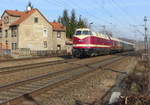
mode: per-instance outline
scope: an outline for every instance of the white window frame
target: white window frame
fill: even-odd
[[[17,35],[17,27],[12,27],[11,32],[11,37],[16,37]]]
[[[2,38],[2,29],[0,29],[0,38]]]
[[[43,35],[44,37],[48,37],[48,30],[49,29],[45,28],[43,30]]]
[[[13,42],[12,45],[12,50],[16,50],[17,48],[17,43]]]
[[[57,50],[61,50],[61,45],[59,43],[57,46]]]
[[[61,38],[61,31],[57,31],[57,38]]]
[[[46,47],[47,49],[48,45],[47,41],[43,41],[44,47],[45,49]]]

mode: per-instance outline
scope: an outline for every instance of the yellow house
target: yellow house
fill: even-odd
[[[53,30],[53,37],[54,41],[57,41],[52,43],[58,43],[53,45],[55,46],[52,47],[57,48],[57,50],[66,50],[66,28],[61,24],[57,22],[50,22],[51,26],[52,24]]]
[[[0,44],[8,46],[7,48],[12,50],[13,51],[20,49],[28,49],[32,51],[36,51],[43,50],[41,51],[54,50],[64,50],[66,49],[65,44],[66,37],[66,33],[65,29],[61,24],[53,22],[51,23],[46,19],[38,9],[33,9],[29,8],[29,9],[25,11],[11,10],[5,10],[1,17],[0,24]]]

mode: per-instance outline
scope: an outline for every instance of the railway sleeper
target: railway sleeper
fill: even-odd
[[[37,83],[36,83],[32,81],[32,82],[27,84],[22,87],[22,88],[25,88],[30,89],[28,91],[23,89],[20,89],[21,87],[20,85],[19,88],[11,89],[9,89],[13,92],[15,93],[13,94],[18,93],[16,94],[20,96],[21,95],[28,94],[29,92],[33,92],[44,88],[47,87],[51,86],[53,87],[58,84],[60,84],[60,82],[63,83],[67,81],[71,80],[75,78],[77,78],[77,77],[90,72],[94,70],[99,68],[99,66],[109,64],[107,63],[115,62],[113,61],[118,60],[122,58],[123,57],[118,57],[120,58],[113,58],[112,60],[108,61],[106,59],[106,61],[102,63],[103,62],[99,62],[96,64],[91,64],[89,69],[89,67],[82,66],[84,67],[77,69],[74,71],[67,73],[67,75],[64,75],[57,77],[49,79],[42,79],[41,81],[37,81]],[[46,81],[44,86],[40,84],[43,82]],[[86,69],[87,71],[84,70]],[[82,71],[79,71],[80,70]]]

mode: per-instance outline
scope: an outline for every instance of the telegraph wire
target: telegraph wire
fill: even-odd
[[[61,3],[60,1],[54,0],[55,1],[55,5],[57,5],[57,6],[61,6],[62,8],[64,8],[64,9],[68,9],[66,8],[66,4],[65,4],[67,2]],[[87,10],[84,11],[84,13],[86,13],[87,14],[87,16],[89,16],[95,19],[101,18],[94,15],[93,14],[88,12]],[[82,8],[79,5],[75,4],[75,2],[71,3],[74,4],[75,6],[78,7],[79,9],[84,9],[84,8]],[[108,21],[107,20],[102,19],[104,21],[108,23]],[[67,6],[71,7],[73,9],[72,6],[70,6],[70,4],[67,5]],[[49,0],[46,1],[50,2]],[[71,0],[69,1],[72,2]],[[52,3],[52,2],[51,2]],[[54,2],[53,2],[54,3]],[[64,5],[65,5],[65,6]]]
[[[137,18],[133,18],[134,17],[131,17],[132,16],[127,13],[129,12],[127,12],[122,8],[120,6],[115,0],[111,0],[113,5],[114,5],[119,9],[127,16],[128,16],[128,20],[130,18],[132,20],[130,21],[135,21],[135,19],[137,20]],[[138,32],[143,33],[138,29],[137,28]]]
[[[118,23],[118,25],[120,25],[121,27],[124,26],[121,24],[122,20],[119,19],[119,18],[113,16],[113,14],[111,12],[109,12],[109,10],[104,7],[104,6],[101,6],[103,8],[103,10],[105,10],[105,13],[109,13],[110,16],[112,16],[113,19],[115,20],[120,20],[120,22],[119,21],[116,21]],[[101,5],[101,4],[99,4],[99,2],[97,0],[96,3],[97,5]],[[130,27],[129,30],[130,30]],[[104,12],[104,11],[103,11]],[[128,27],[127,28],[128,28]]]
[[[83,11],[90,16],[91,16],[96,19],[100,19],[99,18],[106,22],[107,23],[111,23],[109,21],[97,16],[98,15],[95,15],[89,12],[84,8],[80,6],[75,2],[72,1],[72,0],[68,1],[72,4],[73,4],[79,9],[85,10]]]
[[[105,10],[105,12],[103,11],[106,15],[107,12],[112,19],[113,17],[113,21],[114,19],[118,24],[119,25],[122,27],[122,22],[124,21],[120,20],[120,18],[114,16],[109,10],[104,7],[106,6],[100,6],[104,9],[102,10]],[[102,5],[100,4],[99,3],[99,2],[95,0],[97,5]],[[119,20],[119,21],[118,22],[118,20]],[[125,24],[126,24],[126,23],[125,22]]]
[[[108,20],[102,19],[103,16],[100,16],[100,17],[96,15],[96,16],[93,14],[89,12],[84,8],[80,6],[77,4],[75,3],[77,2],[73,2],[72,0],[68,1],[72,4],[74,4],[77,8],[86,10],[83,12],[87,14],[87,16],[89,16],[96,19],[100,19],[105,22],[107,23],[111,23],[113,22],[109,22]],[[56,5],[59,6],[60,6],[66,9],[66,2],[61,3],[60,1],[54,0]],[[106,14],[111,14],[109,16],[112,18],[114,18],[114,20],[119,20],[115,18],[114,17],[108,10],[105,9],[107,8],[103,7],[103,10],[107,11],[105,13]],[[120,23],[118,25],[122,26],[122,24],[120,22],[116,21],[116,22]],[[67,6],[71,7],[72,9],[72,6],[70,6],[69,2]],[[48,0],[47,1],[51,3],[53,2],[51,2]],[[52,3],[54,4],[54,2]],[[97,4],[97,3],[96,2],[96,4]]]
[[[131,22],[132,22],[138,19],[136,17],[134,18],[127,12],[125,12],[127,11],[120,7],[120,6],[115,0],[111,0],[112,4],[116,7],[123,13],[124,13],[124,15],[128,17],[129,20],[130,18]]]
[[[128,16],[128,19],[131,19],[131,21],[130,20],[127,21],[130,23],[129,25],[132,24],[130,23],[132,21],[133,22],[132,20],[136,20],[133,18],[115,2],[115,0],[111,0],[113,5],[115,5],[119,9],[121,10],[121,12],[125,14],[125,16]],[[140,30],[138,30],[140,32]],[[129,29],[130,30],[130,28]],[[130,21],[130,22],[129,21]]]

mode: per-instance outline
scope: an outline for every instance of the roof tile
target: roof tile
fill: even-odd
[[[6,10],[5,12],[10,15],[13,16],[19,16],[19,17],[25,14],[25,12],[24,11],[12,10]]]
[[[66,30],[65,27],[61,24],[57,22],[50,22],[51,26],[52,24],[53,30],[60,31],[65,31]]]
[[[12,25],[18,25],[24,21],[26,19],[32,14],[36,11],[38,10],[36,9],[32,9],[31,11],[27,11],[22,14],[20,18],[11,24]]]

